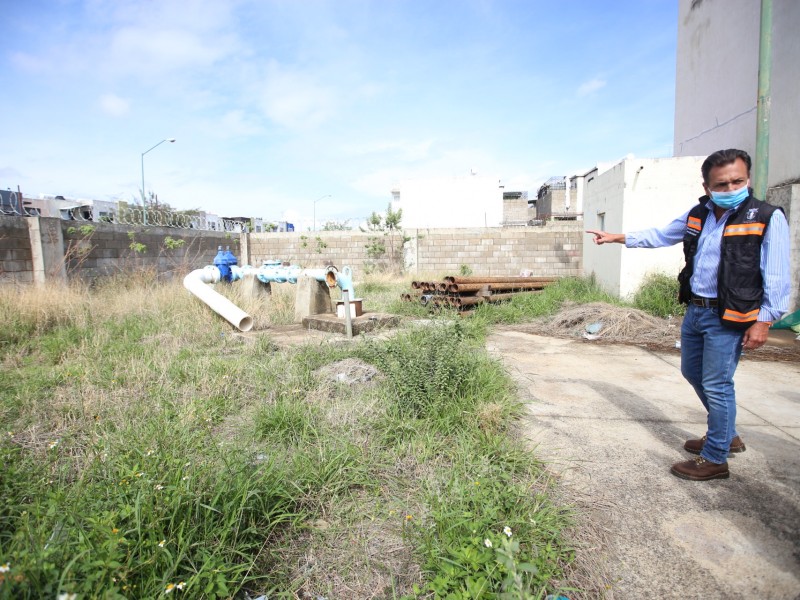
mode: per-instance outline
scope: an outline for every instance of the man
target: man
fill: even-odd
[[[694,389],[708,413],[706,436],[686,441],[684,449],[699,457],[672,465],[671,472],[681,478],[699,481],[729,477],[727,458],[730,452],[743,452],[747,449],[735,429],[736,407],[733,376],[742,351],[759,348],[767,341],[769,325],[787,311],[790,285],[788,224],[782,210],[752,197],[750,187],[751,158],[743,150],[729,149],[710,154],[701,167],[705,194],[692,209],[665,227],[624,234],[615,234],[589,229],[596,244],[623,243],[628,247],[657,248],[683,242],[686,265],[680,274],[680,300],[688,305],[681,332],[681,372]]]

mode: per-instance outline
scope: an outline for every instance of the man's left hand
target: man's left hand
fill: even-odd
[[[756,322],[745,331],[743,338],[743,349],[750,350],[759,348],[766,343],[768,336],[770,324],[769,322]]]

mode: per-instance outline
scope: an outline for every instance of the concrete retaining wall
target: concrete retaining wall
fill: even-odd
[[[1,216],[0,221],[0,284],[42,283],[46,281],[64,281],[68,279],[90,280],[130,269],[153,269],[162,277],[169,278],[212,263],[219,245],[229,246],[235,254],[240,255],[240,236],[217,232],[155,227],[145,228],[97,222],[64,221],[56,218]]]
[[[402,234],[385,235],[350,231],[240,234],[154,227],[148,229],[99,222],[89,223],[37,217],[3,217],[0,221],[0,255],[2,259],[0,283],[23,283],[73,279],[90,280],[132,269],[154,269],[159,275],[169,278],[212,263],[219,245],[229,246],[241,264],[261,265],[266,259],[278,259],[311,268],[332,264],[339,267],[350,266],[358,276],[377,269],[396,270],[402,264],[407,272],[431,274],[457,273],[464,269],[478,275],[496,276],[517,275],[525,269],[538,276],[565,276],[582,274],[582,229],[578,223],[549,224],[543,227],[434,229],[405,230],[405,245]],[[184,243],[179,247],[169,247],[180,241]]]
[[[0,283],[33,283],[33,267],[31,253],[31,247],[27,221],[26,217],[4,216],[0,218]]]
[[[156,227],[144,228],[104,223],[82,224],[95,228],[88,235],[79,223],[61,220],[65,263],[69,277],[77,277],[81,279],[92,279],[130,269],[142,268],[153,269],[161,276],[169,278],[175,275],[181,276],[189,271],[212,263],[219,245],[230,246],[233,253],[239,255],[240,235],[218,232]]]
[[[549,223],[540,227],[509,228],[412,230],[406,232],[411,238],[407,252],[407,261],[412,272],[457,273],[462,269],[462,265],[475,275],[496,276],[515,276],[525,269],[535,276],[576,276],[582,274],[582,254],[583,232],[582,223]]]
[[[581,259],[583,237],[581,223],[558,224],[536,227],[512,228],[405,229],[406,241],[401,259],[401,239],[399,235],[392,237],[351,231],[337,232],[248,234],[244,243],[244,261],[257,266],[267,259],[279,259],[311,268],[333,264],[339,267],[350,266],[358,276],[370,268],[395,266],[403,260],[406,271],[414,273],[458,273],[464,265],[476,275],[498,276],[517,275],[524,269],[538,276],[573,276],[582,274]],[[394,259],[371,256],[368,248],[376,242],[384,244],[388,256],[394,250]]]
[[[392,256],[396,265],[402,261],[402,251],[403,241],[401,235],[384,236],[380,233],[368,233],[349,231],[325,231],[321,232],[261,233],[243,234],[243,251],[239,261],[260,267],[264,260],[277,259],[307,268],[316,268],[332,264],[338,267],[350,266],[357,274],[376,267],[389,267]],[[382,244],[386,249],[386,256],[371,255],[368,249],[376,244]]]

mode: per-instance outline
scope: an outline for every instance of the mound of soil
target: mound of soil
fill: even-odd
[[[568,303],[555,315],[538,319],[529,323],[501,327],[501,329],[510,329],[544,336],[568,338],[583,338],[588,343],[617,343],[637,345],[660,351],[678,352],[682,317],[658,318],[637,309],[601,303],[579,304]],[[789,330],[773,330],[768,343],[760,349],[743,353],[743,360],[773,360],[791,362],[800,362],[800,341],[795,339],[798,335]]]

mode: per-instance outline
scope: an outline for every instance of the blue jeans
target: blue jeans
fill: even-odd
[[[720,321],[717,308],[707,308],[689,304],[683,321],[681,333],[681,372],[693,387],[708,413],[706,440],[700,456],[711,462],[719,464],[727,462],[730,444],[733,438],[737,435],[735,426],[736,406],[733,377],[741,354],[743,332],[724,327]]]

